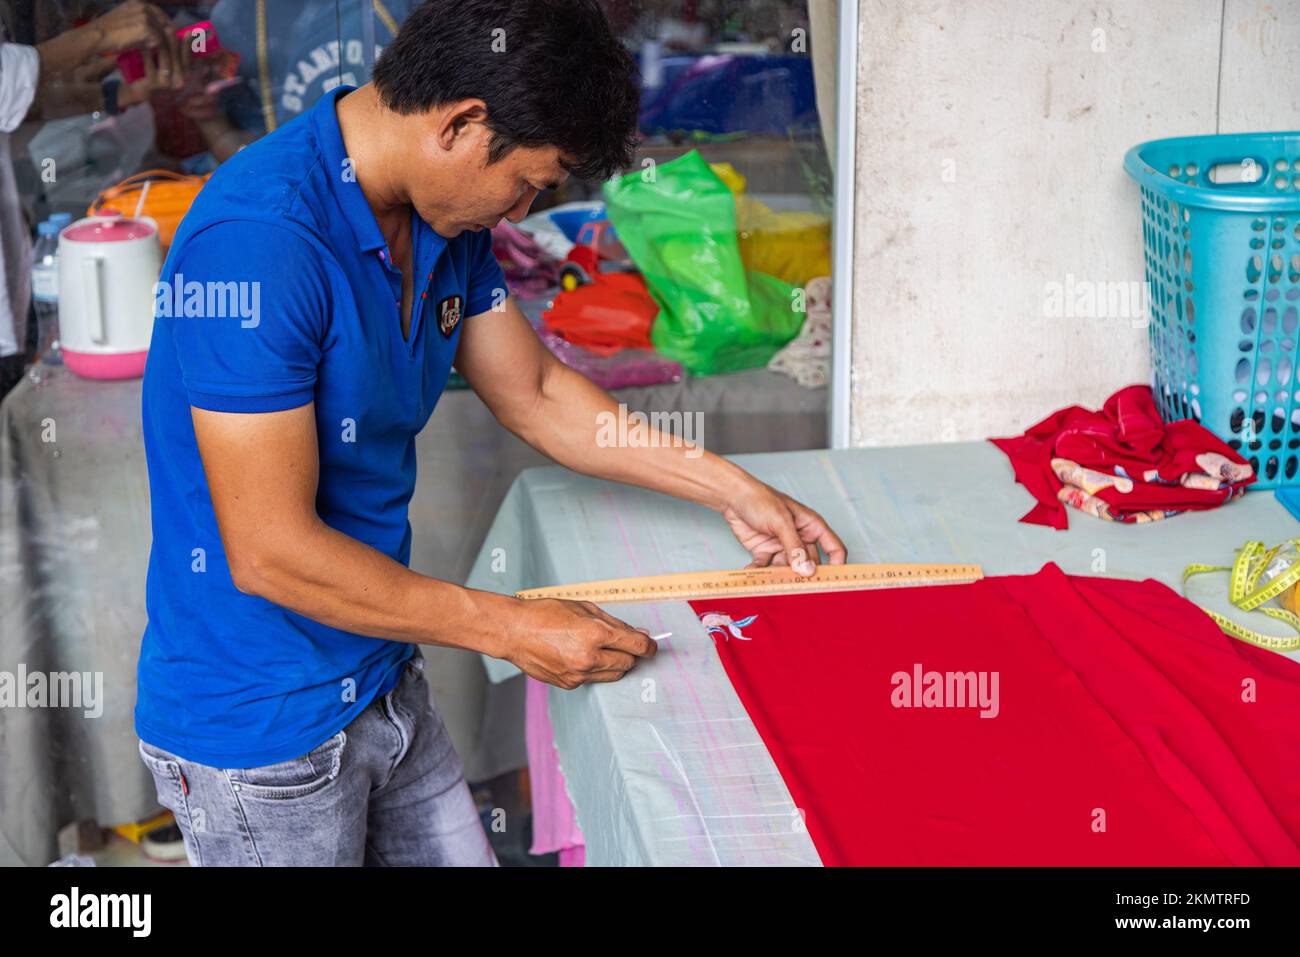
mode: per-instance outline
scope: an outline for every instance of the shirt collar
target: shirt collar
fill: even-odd
[[[336,102],[355,88],[341,85],[321,97],[311,111],[311,118],[324,162],[326,176],[329,186],[354,234],[360,249],[367,252],[385,248],[386,241],[355,177],[351,162],[346,153],[336,113]]]

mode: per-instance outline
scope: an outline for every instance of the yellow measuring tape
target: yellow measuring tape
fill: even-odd
[[[877,588],[969,583],[983,578],[981,566],[968,564],[845,564],[841,565],[819,565],[813,578],[798,577],[789,567],[775,567],[672,574],[600,581],[530,589],[515,593],[517,597],[527,599],[554,598],[602,603],[686,600],[759,595],[858,590]]]
[[[1300,539],[1290,539],[1270,549],[1261,541],[1250,541],[1237,551],[1237,556],[1232,566],[1188,565],[1183,574],[1183,590],[1186,597],[1186,582],[1194,575],[1216,572],[1229,572],[1229,599],[1234,607],[1247,612],[1256,611],[1287,624],[1297,632],[1296,636],[1284,637],[1266,634],[1246,627],[1231,619],[1201,606],[1225,633],[1240,640],[1277,652],[1300,651],[1300,616],[1295,613],[1296,584],[1300,581]],[[1289,566],[1269,578],[1265,574],[1280,556],[1290,562]],[[1275,598],[1288,607],[1266,606],[1265,603]]]

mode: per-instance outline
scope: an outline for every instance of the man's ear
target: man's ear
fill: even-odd
[[[467,99],[445,108],[436,131],[437,142],[444,150],[451,150],[454,146],[457,138],[472,133],[475,127],[484,123],[488,115],[485,103],[479,99]]]

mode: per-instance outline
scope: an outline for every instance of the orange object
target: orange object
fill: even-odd
[[[153,830],[175,824],[174,814],[170,811],[163,811],[142,821],[116,825],[108,828],[131,842],[139,844],[144,835]]]
[[[129,216],[133,215],[146,184],[148,188],[141,214],[154,220],[158,226],[160,243],[165,254],[181,221],[209,176],[192,176],[161,169],[152,169],[135,174],[104,190],[87,210],[87,215],[94,215],[110,204]]]
[[[650,339],[650,329],[659,310],[640,274],[615,272],[596,274],[591,281],[572,290],[559,293],[548,310],[542,314],[542,321],[548,329],[568,341],[598,354],[611,354],[625,348],[654,349]]]

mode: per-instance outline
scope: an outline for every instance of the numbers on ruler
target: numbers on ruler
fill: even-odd
[[[817,577],[810,579],[795,578],[791,571],[771,569],[746,569],[701,575],[664,576],[526,590],[518,594],[525,598],[558,597],[599,602],[617,602],[681,600],[802,592],[837,591],[873,588],[969,583],[982,577],[982,570],[977,565],[922,565],[858,567],[824,566]]]

